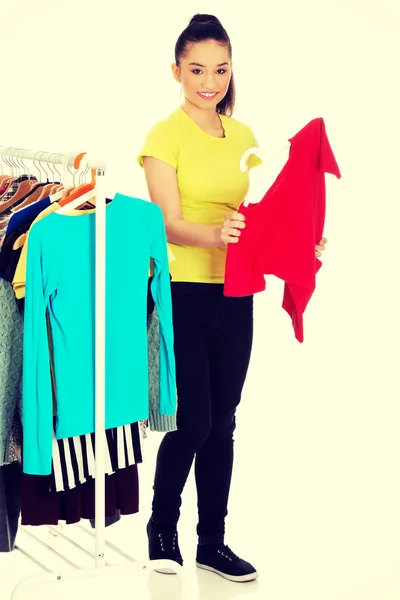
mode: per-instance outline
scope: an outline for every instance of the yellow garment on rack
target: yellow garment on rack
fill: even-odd
[[[29,235],[30,228],[26,235],[26,237],[15,272],[12,284],[17,299],[21,299],[25,297],[26,271],[27,252]],[[60,208],[60,205],[56,202],[54,202],[39,214],[33,222],[31,227],[38,221]]]

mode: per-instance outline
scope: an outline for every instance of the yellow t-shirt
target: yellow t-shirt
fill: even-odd
[[[18,299],[21,299],[25,297],[26,273],[27,253],[28,249],[29,229],[26,235],[24,244],[17,265],[12,283],[15,294]],[[56,202],[54,202],[41,212],[32,223],[31,227],[37,222],[53,212],[59,209],[60,205]]]
[[[237,210],[245,198],[249,187],[249,173],[240,171],[240,160],[246,150],[258,145],[251,128],[230,117],[220,115],[225,134],[224,138],[215,137],[202,130],[186,113],[183,109],[179,108],[164,120],[157,123],[148,134],[138,159],[139,165],[143,166],[143,156],[151,156],[169,164],[176,170],[184,220],[209,225],[221,225],[227,215]],[[226,247],[205,248],[182,246],[170,244],[175,260],[170,266],[172,281],[211,283],[224,283]],[[252,154],[247,163],[250,169],[262,161]]]

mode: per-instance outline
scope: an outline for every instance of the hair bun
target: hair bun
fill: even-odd
[[[189,26],[196,24],[210,25],[210,24],[222,26],[222,25],[218,18],[213,15],[203,14],[197,14],[192,17],[192,18],[189,23]]]

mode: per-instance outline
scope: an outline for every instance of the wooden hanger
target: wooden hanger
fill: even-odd
[[[52,190],[55,185],[59,184],[59,182],[49,181],[49,175],[46,170],[43,165],[43,167],[42,167],[46,175],[46,181],[44,186],[42,186],[40,195],[37,197],[36,201],[40,201],[42,200],[50,195]],[[52,175],[54,179],[54,174],[52,171]],[[39,157],[39,161],[40,163],[40,159]]]
[[[65,189],[64,188],[64,193],[62,197],[62,199],[63,199],[70,195],[75,189],[75,187],[70,187]]]
[[[38,201],[42,193],[43,187],[45,186],[41,183],[39,184],[38,185],[36,181],[37,186],[33,188],[25,200],[14,209],[14,212],[17,212],[34,203]]]
[[[9,179],[10,180],[3,182],[8,184],[6,189],[5,190],[0,196],[0,203],[3,198],[8,192],[10,190],[10,186],[17,180],[17,177],[12,177]]]
[[[38,201],[42,200],[50,195],[51,190],[54,184],[52,183],[48,183],[41,189],[41,193],[37,200]]]
[[[35,190],[16,208],[14,212],[17,212],[22,209],[48,196],[50,196],[50,201],[55,201],[62,197],[64,189],[63,185],[57,182],[58,183],[53,183],[39,184]],[[15,250],[22,248],[26,240],[26,234],[22,234],[22,235],[18,237],[14,243],[13,248]]]
[[[25,180],[20,183],[16,192],[13,197],[8,200],[0,204],[0,214],[6,210],[14,205],[17,201],[25,196],[29,192],[31,188],[37,184],[37,180]]]
[[[27,238],[27,233],[23,233],[25,234],[21,234],[14,243],[13,248],[13,250],[17,250],[23,247]]]
[[[6,182],[8,180],[12,179],[12,176],[10,175],[2,175],[1,178],[1,182],[2,184]]]

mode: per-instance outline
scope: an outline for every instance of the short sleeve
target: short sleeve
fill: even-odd
[[[253,168],[262,164],[262,160],[258,157],[256,155],[252,154],[253,155],[250,155],[247,161],[248,170],[252,169]],[[248,147],[251,148],[259,147],[259,145],[253,132],[251,128],[249,128],[249,136]]]
[[[143,157],[146,156],[152,157],[162,161],[177,169],[178,165],[178,158],[179,150],[176,136],[166,122],[158,122],[148,133],[141,151],[137,158],[139,165],[143,168]]]

